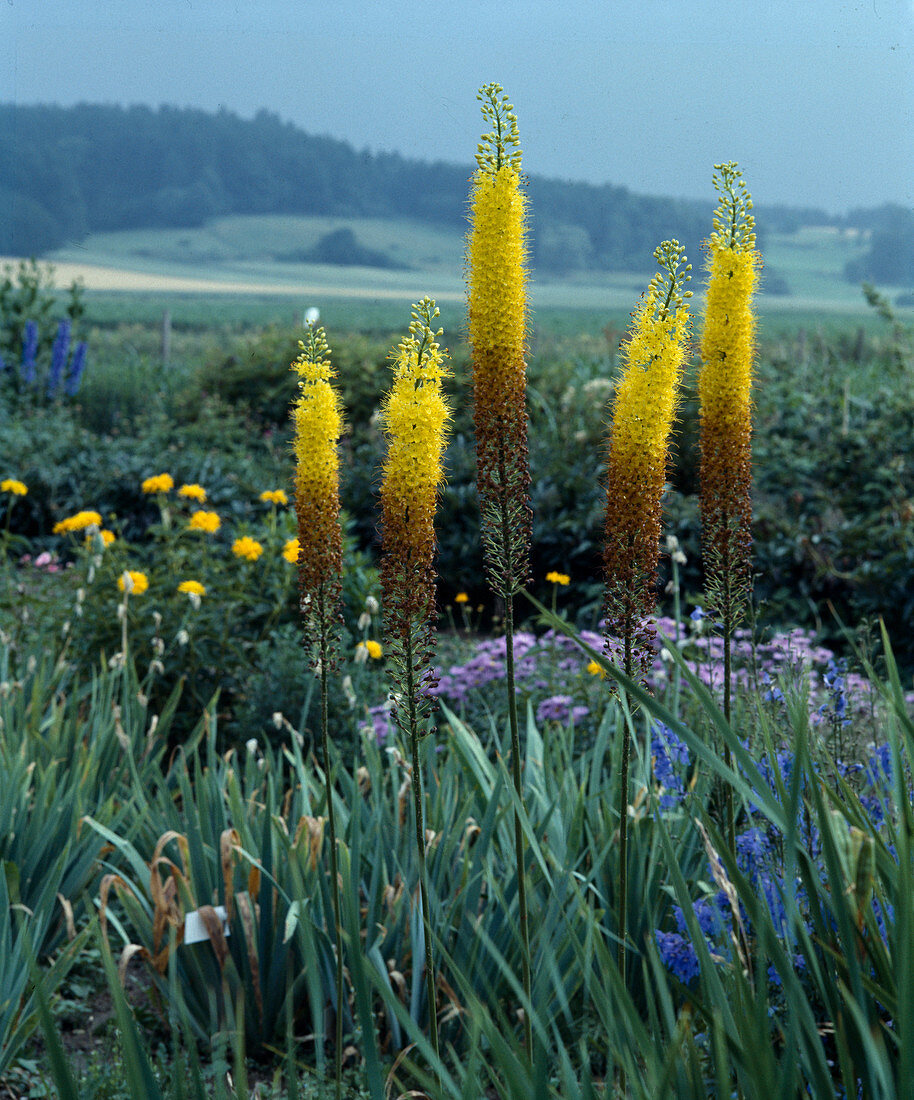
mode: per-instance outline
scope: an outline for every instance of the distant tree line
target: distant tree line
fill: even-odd
[[[344,141],[309,134],[265,109],[249,121],[223,109],[214,114],[189,108],[81,104],[73,107],[0,105],[0,252],[36,256],[95,232],[135,228],[192,228],[222,214],[285,214],[410,217],[422,222],[462,229],[465,225],[467,186],[472,166],[409,160],[397,154],[358,151]],[[713,204],[634,195],[624,187],[567,182],[533,176],[529,181],[532,218],[532,259],[539,270],[566,274],[579,270],[644,270],[651,266],[650,254],[662,239],[677,237],[698,266],[701,240],[707,236]],[[860,275],[879,281],[914,281],[909,230],[907,252],[892,247],[898,237],[895,215],[859,211],[857,225],[873,214],[873,256]],[[793,225],[835,222],[822,212],[773,208],[758,212],[761,229],[784,230]],[[339,239],[328,244],[339,256],[353,250],[353,242]]]

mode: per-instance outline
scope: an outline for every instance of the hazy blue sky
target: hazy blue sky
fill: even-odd
[[[382,0],[0,0],[0,101],[143,103],[230,109],[247,118],[264,106],[306,129],[348,140],[358,147],[470,164],[482,123],[474,93],[483,81],[502,82],[518,112],[527,172],[557,177],[622,184],[640,192],[711,198],[712,165],[738,159],[757,203],[811,204],[834,212],[891,201],[914,205],[914,0],[470,0],[386,2]]]

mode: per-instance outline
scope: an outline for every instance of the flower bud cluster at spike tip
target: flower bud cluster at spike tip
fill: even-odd
[[[702,367],[698,382],[701,428],[701,504],[705,565],[709,595],[730,622],[748,594],[751,577],[751,390],[755,340],[755,320],[751,300],[757,284],[760,259],[756,250],[751,198],[735,163],[717,164],[714,184],[720,196],[709,243],[707,304],[701,343]]]
[[[318,641],[318,632],[326,640],[331,621],[337,618],[342,576],[342,537],[339,519],[339,463],[337,447],[342,430],[341,401],[332,384],[334,373],[324,329],[309,322],[306,340],[299,343],[301,353],[292,365],[299,377],[299,394],[293,405],[295,472],[295,505],[298,523],[299,576],[307,644]]]
[[[655,276],[634,315],[630,339],[623,349],[623,371],[616,388],[608,467],[604,561],[606,581],[606,614],[609,632],[627,640],[630,670],[648,658],[645,618],[654,610],[657,562],[661,529],[661,500],[666,479],[669,443],[678,404],[678,394],[690,339],[689,292],[685,288],[690,277],[682,246],[676,241],[666,241],[653,254],[662,270]]]
[[[437,342],[443,331],[432,327],[439,314],[433,300],[425,296],[414,308],[408,336],[393,353],[393,384],[382,405],[383,427],[389,443],[381,489],[384,554],[382,572],[388,628],[397,634],[409,628],[409,623],[432,618],[435,604],[434,567],[435,536],[434,519],[438,488],[443,480],[442,460],[449,409],[442,391],[442,380],[448,373],[444,366],[446,354]]]
[[[487,566],[493,584],[500,593],[515,592],[527,578],[530,528],[526,406],[527,272],[527,205],[520,181],[521,156],[516,116],[498,84],[488,84],[479,91],[484,115],[492,127],[480,144],[470,197],[470,231],[467,243],[468,331],[473,357],[474,391],[474,417],[477,451],[477,482],[481,505],[482,534]]]

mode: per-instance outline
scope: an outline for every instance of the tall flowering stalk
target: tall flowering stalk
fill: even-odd
[[[431,1042],[437,1058],[439,1052],[430,909],[428,895],[420,749],[420,740],[427,732],[433,682],[435,603],[435,539],[434,520],[438,490],[443,480],[442,460],[449,409],[442,391],[446,354],[437,342],[443,331],[432,327],[440,312],[427,296],[414,306],[408,335],[394,353],[393,384],[382,406],[383,426],[388,442],[381,489],[383,544],[381,570],[388,663],[395,690],[394,719],[411,744],[413,795],[425,948],[425,965]]]
[[[526,411],[527,255],[526,197],[522,189],[520,144],[516,115],[500,84],[485,84],[477,95],[491,130],[480,139],[471,189],[471,227],[467,243],[468,325],[474,371],[474,416],[483,552],[490,585],[505,605],[506,671],[513,779],[517,798],[523,800],[519,733],[514,674],[514,597],[529,576],[530,517]],[[532,995],[524,845],[520,814],[515,811],[515,841],[524,992],[529,1003]],[[524,1013],[525,1039],[528,1057],[532,1057],[532,1028],[529,1011]]]
[[[656,606],[656,580],[661,528],[661,500],[666,478],[669,445],[690,335],[688,300],[692,292],[685,290],[691,265],[686,265],[683,247],[675,240],[663,242],[653,254],[660,267],[633,318],[632,335],[623,351],[623,372],[616,390],[608,464],[604,561],[606,584],[604,612],[608,631],[620,648],[616,654],[628,676],[643,677],[652,659],[650,615]],[[627,818],[631,732],[625,724],[621,754],[619,797],[619,953],[621,974],[625,977],[627,910]]]
[[[707,302],[701,344],[702,369],[699,375],[701,478],[700,495],[704,564],[708,602],[722,626],[724,655],[723,686],[725,715],[729,721],[731,708],[731,645],[733,632],[747,605],[751,590],[751,390],[756,324],[751,301],[757,284],[760,258],[756,250],[751,198],[735,162],[715,165],[714,185],[719,195],[709,246]],[[725,788],[726,835],[732,852],[736,841],[732,789]],[[730,750],[725,747],[725,760],[730,765]]]
[[[341,401],[331,381],[335,377],[324,329],[309,323],[307,339],[299,344],[301,353],[292,366],[299,376],[299,394],[293,406],[295,471],[295,502],[298,524],[298,565],[305,646],[321,685],[321,743],[328,819],[336,959],[335,1083],[337,1100],[342,1096],[342,1026],[344,995],[340,897],[333,795],[334,780],[329,750],[328,721],[328,672],[337,657],[342,583],[342,534],[339,519],[338,441],[342,427]]]

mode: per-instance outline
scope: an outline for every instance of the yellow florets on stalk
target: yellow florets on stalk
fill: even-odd
[[[411,782],[413,793],[422,911],[425,934],[425,969],[431,1046],[438,1057],[436,988],[426,866],[420,739],[426,732],[433,676],[432,664],[435,620],[434,519],[438,491],[443,479],[442,462],[449,411],[442,389],[446,355],[438,341],[444,330],[432,326],[440,314],[433,300],[426,296],[414,306],[408,335],[394,353],[393,385],[382,405],[383,427],[389,441],[381,488],[383,547],[381,570],[389,672],[395,687],[393,717],[410,742],[412,763]],[[380,658],[382,649],[371,641],[364,642],[367,654]]]
[[[756,251],[751,198],[735,163],[717,164],[714,184],[720,196],[709,243],[707,304],[701,343],[702,368],[698,379],[701,425],[701,505],[706,578],[710,601],[729,629],[735,625],[748,597],[751,579],[751,392],[756,326],[751,300],[757,284],[760,257]]]
[[[334,376],[324,329],[308,324],[307,340],[299,343],[301,353],[292,365],[299,377],[299,394],[293,407],[295,470],[295,506],[298,520],[299,574],[306,638],[321,648],[330,645],[331,623],[338,615],[342,568],[342,535],[339,520],[339,463],[337,447],[343,424],[340,399],[332,383]]]
[[[623,349],[623,372],[616,388],[609,454],[604,559],[606,582],[605,609],[609,631],[622,641],[627,674],[644,669],[651,658],[647,617],[654,610],[657,563],[661,525],[661,500],[666,479],[669,446],[690,335],[687,283],[690,277],[682,246],[676,240],[663,242],[653,255],[662,269],[653,279],[633,319],[631,338]]]
[[[403,646],[409,647],[414,671],[418,670],[428,656],[435,609],[434,518],[439,487],[444,480],[442,462],[449,411],[441,385],[448,373],[444,365],[446,354],[437,342],[443,330],[431,328],[439,312],[433,300],[425,296],[414,308],[408,336],[394,352],[393,384],[382,405],[383,427],[388,439],[388,453],[384,464],[381,491],[384,555],[381,563],[388,631],[401,659]]]
[[[471,228],[467,243],[468,329],[473,358],[474,384],[474,418],[477,452],[477,482],[480,498],[484,550],[493,587],[502,595],[516,592],[527,578],[530,532],[526,413],[527,265],[527,199],[522,189],[520,149],[516,115],[499,84],[486,84],[478,94],[484,116],[493,128],[481,138],[470,198]]]

